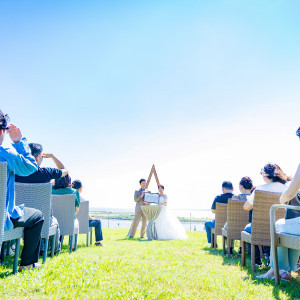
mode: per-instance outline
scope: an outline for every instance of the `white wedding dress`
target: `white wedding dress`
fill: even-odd
[[[162,209],[159,216],[158,217],[155,221],[155,225],[157,234],[157,240],[184,240],[188,239],[188,237],[186,233],[184,228],[176,216],[171,212],[170,212],[166,206],[162,206]]]

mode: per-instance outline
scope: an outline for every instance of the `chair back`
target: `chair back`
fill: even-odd
[[[75,204],[75,194],[69,194],[65,195],[51,195],[51,199],[52,205],[53,215],[58,221],[61,235],[73,235],[74,231],[74,226]]]
[[[281,193],[268,192],[260,191],[255,191],[255,195],[253,208],[252,227],[252,231],[251,235],[252,243],[256,245],[269,246],[271,242],[270,231],[270,220],[269,215],[270,209],[272,205],[280,203],[279,198],[280,200]],[[285,211],[281,210],[278,210],[276,216],[276,220],[280,218],[285,218]]]
[[[41,233],[41,237],[48,239],[49,237],[49,230],[51,222],[51,196],[52,186],[50,182],[46,183],[15,183],[15,201],[16,205],[24,204],[25,207],[38,209],[43,213],[44,217],[44,222]]]
[[[0,247],[1,247],[3,239],[4,233],[5,218],[6,206],[7,186],[7,162],[0,162]]]
[[[227,220],[227,204],[220,203],[216,203],[215,221],[215,235],[222,235],[222,229],[224,226]]]
[[[80,203],[80,207],[79,211],[76,216],[79,222],[79,234],[88,234],[89,232],[89,201],[85,201]]]
[[[243,208],[245,201],[235,200],[231,200],[231,198],[228,202],[227,217],[227,236],[229,239],[240,240],[241,238],[241,232],[245,227],[248,223],[248,211],[245,211]]]

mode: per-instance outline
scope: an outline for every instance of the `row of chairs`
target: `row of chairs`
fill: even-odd
[[[51,257],[54,257],[54,250],[55,236],[57,233],[57,225],[50,226],[51,222],[50,216],[52,211],[53,215],[58,221],[63,244],[63,236],[69,236],[70,254],[72,251],[73,239],[75,236],[75,251],[77,248],[77,242],[78,234],[87,234],[87,246],[92,243],[92,229],[89,225],[89,202],[87,201],[81,203],[79,211],[76,216],[79,222],[79,228],[75,228],[74,223],[75,195],[52,195],[52,187],[51,183],[39,183],[33,184],[19,183],[15,183],[15,204],[19,205],[23,204],[27,207],[35,208],[43,212],[44,218],[44,222],[41,233],[41,238],[44,239],[45,249],[43,256],[43,262],[46,262],[49,237],[53,236],[51,248]],[[17,268],[20,245],[20,240],[23,236],[23,228],[16,228],[8,231],[4,231],[5,212],[7,188],[7,162],[0,162],[0,246],[7,241],[16,240],[16,244],[13,268],[13,273],[17,272]]]
[[[278,204],[281,194],[279,193],[256,191],[255,194],[252,219],[252,229],[251,234],[243,230],[248,223],[248,212],[243,209],[245,201],[229,200],[227,204],[216,203],[215,227],[212,231],[212,240],[211,247],[216,248],[218,234],[222,236],[223,250],[223,254],[226,255],[226,239],[227,241],[227,253],[230,258],[230,248],[234,243],[235,239],[241,241],[242,255],[242,265],[245,266],[246,261],[245,257],[246,249],[246,243],[251,244],[251,261],[252,271],[255,272],[255,246],[259,246],[262,255],[262,246],[268,246],[272,249],[276,284],[278,284],[280,280],[278,268],[277,247],[286,247],[300,250],[300,237],[292,235],[280,233],[276,233],[275,228],[275,221],[281,218],[284,218],[286,209],[291,209],[300,210],[300,207]],[[227,229],[223,228],[227,221]]]

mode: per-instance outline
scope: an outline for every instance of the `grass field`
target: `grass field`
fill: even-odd
[[[68,253],[67,245],[63,249],[62,254],[52,259],[48,258],[42,269],[22,272],[16,275],[11,275],[11,264],[9,268],[1,267],[0,292],[0,299],[26,298],[31,299],[188,299],[300,299],[300,280],[295,278],[289,283],[284,282],[278,287],[270,280],[257,280],[248,267],[244,268],[240,266],[240,256],[235,252],[232,258],[223,257],[221,250],[213,250],[208,247],[204,233],[194,232],[188,232],[189,239],[185,241],[150,241],[137,239],[129,240],[125,238],[127,230],[121,229],[104,229],[105,247],[84,247],[85,235],[80,236],[80,244],[78,250],[72,254]],[[258,271],[258,274],[264,272],[268,269],[264,268]],[[249,258],[246,265],[249,266]]]

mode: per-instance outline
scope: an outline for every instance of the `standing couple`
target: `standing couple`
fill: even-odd
[[[172,214],[166,207],[167,203],[167,197],[164,193],[164,186],[158,185],[158,190],[160,197],[158,205],[162,205],[162,209],[160,214],[155,221],[157,233],[158,240],[183,240],[188,238],[186,234],[185,230],[179,221],[177,217]],[[145,192],[147,192],[146,187],[146,179],[140,179],[139,183],[141,188],[134,193],[134,200],[136,203],[135,212],[135,216],[132,223],[131,228],[129,232],[129,239],[134,237],[141,218],[142,218],[141,237],[143,239],[146,231],[147,220],[146,216],[142,212],[141,206],[150,204],[145,203],[144,200]]]

